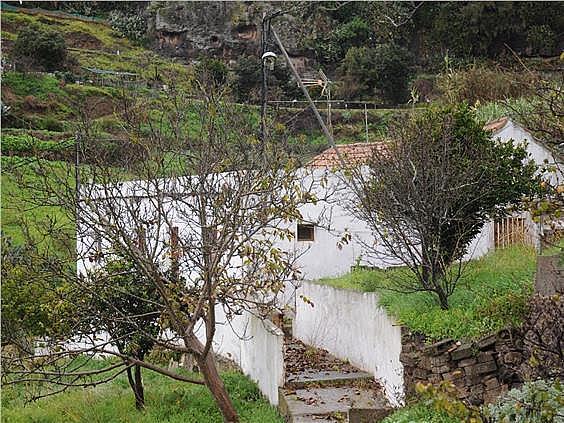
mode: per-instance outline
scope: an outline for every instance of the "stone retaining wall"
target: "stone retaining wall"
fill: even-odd
[[[503,393],[522,384],[521,369],[525,367],[522,342],[515,330],[503,330],[498,333],[470,343],[463,343],[448,339],[430,345],[425,343],[425,338],[411,333],[404,329],[402,333],[402,352],[399,358],[404,367],[404,377],[406,393],[413,393],[416,382],[429,383],[438,383],[444,380],[450,380],[457,388],[460,399],[466,400],[475,405],[492,402]]]

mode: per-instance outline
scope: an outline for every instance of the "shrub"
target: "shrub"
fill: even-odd
[[[324,63],[333,63],[341,61],[350,48],[365,45],[372,35],[372,31],[369,25],[360,17],[354,17],[353,19],[341,25],[333,31],[330,32],[328,37],[313,43],[313,47],[319,60]]]
[[[444,412],[450,417],[457,419],[457,421],[472,422],[481,422],[481,413],[479,408],[467,404],[457,398],[457,389],[451,381],[443,381],[436,385],[418,383],[416,386],[416,392],[425,405],[440,412]]]
[[[223,62],[217,59],[205,57],[195,67],[195,72],[200,79],[200,81],[206,85],[217,87],[220,87],[227,83],[229,69]]]
[[[58,153],[73,148],[74,144],[74,139],[71,138],[59,141],[47,141],[38,139],[26,134],[18,134],[14,135],[10,134],[4,134],[1,141],[2,150],[11,154],[26,155],[35,152],[39,152]]]
[[[539,380],[539,381],[525,383],[521,388],[511,390],[495,403],[486,408],[486,413],[493,423],[511,422],[520,423],[541,423],[562,422],[562,410],[564,406],[564,394],[561,382],[559,381],[550,382],[550,381]]]
[[[140,41],[144,40],[147,29],[147,20],[143,13],[129,13],[118,10],[114,10],[110,12],[108,20],[113,29],[124,37],[134,41]]]
[[[557,42],[557,37],[555,32],[547,25],[534,25],[527,32],[527,45],[530,50],[529,53],[533,55],[549,56],[555,53]]]
[[[499,68],[493,68],[482,65],[473,64],[467,67],[456,70],[447,69],[445,72],[441,73],[437,79],[437,85],[441,93],[444,100],[451,103],[458,103],[466,101],[470,104],[482,103],[521,97],[526,94],[526,88],[525,83],[531,76],[527,74],[506,71]]]
[[[18,33],[14,45],[12,53],[16,62],[21,66],[35,68],[39,68],[46,71],[52,71],[64,68],[67,55],[67,49],[65,41],[62,35],[55,31],[47,30],[43,29],[36,25],[29,25],[23,27]]]
[[[236,100],[243,103],[254,102],[258,101],[260,97],[261,67],[259,58],[255,56],[243,56],[237,60],[237,62],[233,69],[234,74],[233,87]]]
[[[340,94],[349,99],[362,99],[371,98],[375,95],[381,98],[384,102],[394,104],[405,102],[408,96],[408,83],[412,72],[411,68],[412,58],[408,50],[395,44],[382,44],[374,48],[353,47],[348,50],[340,68],[344,82]]]

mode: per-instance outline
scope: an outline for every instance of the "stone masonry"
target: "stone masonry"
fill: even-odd
[[[503,330],[497,333],[474,342],[458,342],[451,339],[446,339],[433,344],[426,344],[423,336],[411,333],[404,328],[402,332],[402,351],[400,359],[404,367],[404,377],[406,393],[413,393],[416,383],[438,383],[444,380],[450,380],[456,386],[459,398],[466,400],[475,405],[492,402],[503,393],[522,384],[521,369],[524,365],[524,359],[522,342],[515,330]]]

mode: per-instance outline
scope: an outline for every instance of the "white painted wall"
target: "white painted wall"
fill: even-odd
[[[278,388],[283,386],[285,377],[284,368],[284,336],[281,330],[268,320],[261,319],[246,311],[239,315],[233,316],[230,322],[226,317],[221,306],[216,306],[217,325],[213,343],[213,348],[215,352],[235,362],[245,374],[258,384],[260,390],[274,407],[278,405]],[[196,334],[201,341],[205,343],[205,329],[201,324]]]
[[[354,365],[372,374],[383,384],[387,397],[393,405],[399,405],[403,399],[403,367],[399,359],[401,351],[401,330],[378,304],[378,296],[374,293],[363,293],[338,289],[305,281],[297,291],[296,314],[293,324],[293,335],[304,342],[327,350],[338,358],[349,360]],[[313,306],[299,299],[301,294],[313,302]]]
[[[536,164],[541,165],[546,162],[550,165],[557,165],[558,169],[554,173],[550,175],[549,179],[552,185],[558,185],[564,183],[563,167],[564,165],[553,153],[540,142],[534,138],[532,134],[518,124],[509,119],[505,125],[493,134],[494,138],[499,138],[503,141],[507,141],[512,140],[514,144],[519,144],[523,142],[527,143],[526,147],[527,151]]]

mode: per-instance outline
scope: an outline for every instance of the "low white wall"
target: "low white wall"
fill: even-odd
[[[235,316],[228,322],[222,308],[219,305],[216,309],[216,318],[217,322],[213,345],[215,352],[234,361],[242,370],[248,376],[257,383],[261,391],[273,406],[278,406],[278,388],[284,384],[284,333],[270,321],[261,319],[248,312]],[[205,341],[205,331],[202,325],[196,332],[201,341]]]
[[[294,336],[308,344],[325,349],[337,357],[349,361],[354,365],[374,375],[383,385],[388,398],[394,406],[402,403],[404,390],[403,375],[403,367],[400,362],[401,344],[401,330],[378,304],[378,296],[374,293],[362,293],[353,291],[338,289],[309,282],[304,282],[297,292],[296,311],[293,327]],[[313,306],[302,300],[302,295],[312,302]]]

